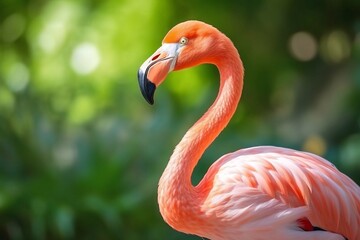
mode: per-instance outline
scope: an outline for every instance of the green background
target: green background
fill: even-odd
[[[342,171],[359,183],[360,175],[360,2],[356,0],[305,1],[265,0],[243,1],[205,1],[127,0],[87,1],[2,0],[0,4],[0,239],[201,239],[176,232],[164,223],[159,213],[156,198],[158,180],[176,143],[195,120],[201,116],[215,96],[218,85],[216,67],[202,66],[170,74],[167,81],[156,91],[155,106],[149,106],[141,96],[136,77],[139,66],[160,46],[163,36],[175,24],[188,19],[202,20],[215,26],[231,38],[238,49],[245,65],[245,86],[242,101],[231,123],[204,155],[194,174],[194,183],[199,181],[211,163],[224,154],[241,148],[258,145],[276,145],[314,152],[330,160]]]

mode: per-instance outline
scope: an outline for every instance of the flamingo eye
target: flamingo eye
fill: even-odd
[[[179,45],[183,45],[182,46],[187,44],[188,43],[188,39],[186,37],[182,37],[179,42],[181,44]]]

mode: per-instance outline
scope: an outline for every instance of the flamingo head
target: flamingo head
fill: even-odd
[[[223,35],[213,27],[200,21],[186,21],[175,26],[169,31],[163,40],[161,47],[142,64],[138,72],[138,80],[142,94],[149,104],[154,104],[154,93],[156,89],[165,79],[169,72],[195,66],[204,63],[215,63],[216,58],[222,53],[216,50],[222,49],[218,36]]]

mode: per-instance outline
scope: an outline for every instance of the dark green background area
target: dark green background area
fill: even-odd
[[[199,181],[211,163],[224,154],[241,148],[258,145],[275,145],[309,151],[322,155],[357,182],[360,182],[360,4],[357,0],[305,1],[266,0],[244,1],[202,1],[128,0],[88,1],[2,0],[0,4],[0,239],[143,239],[201,239],[176,232],[164,223],[159,213],[156,200],[158,180],[174,147],[188,128],[207,108],[215,96],[218,85],[218,73],[214,66],[202,66],[169,74],[168,79],[157,91],[154,106],[149,106],[142,97],[137,84],[137,69],[161,44],[161,40],[168,30],[177,23],[190,19],[202,20],[215,26],[231,38],[238,49],[245,65],[245,84],[241,103],[231,123],[204,155],[194,173],[194,184]],[[304,59],[300,55],[308,51],[311,55]]]

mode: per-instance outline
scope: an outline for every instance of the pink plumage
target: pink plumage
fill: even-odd
[[[214,27],[198,21],[187,21],[176,26],[165,36],[163,44],[141,67],[138,74],[140,87],[145,98],[152,104],[154,91],[164,80],[168,72],[190,67],[204,63],[211,63],[218,67],[220,74],[220,88],[217,98],[209,109],[188,131],[175,149],[159,182],[158,197],[160,211],[165,221],[175,229],[186,233],[193,234],[215,240],[266,239],[280,240],[285,239],[301,240],[305,239],[324,240],[360,240],[360,188],[348,177],[337,170],[335,166],[322,158],[313,154],[284,148],[265,146],[244,149],[225,155],[213,164],[197,186],[192,185],[191,176],[195,166],[206,149],[226,126],[235,111],[242,92],[244,69],[237,50],[229,39]]]

